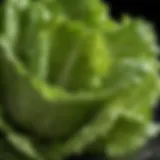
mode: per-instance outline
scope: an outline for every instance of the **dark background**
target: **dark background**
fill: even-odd
[[[159,22],[160,22],[159,12],[160,8],[158,7],[160,3],[157,3],[160,1],[156,0],[119,0],[121,1],[115,0],[102,0],[103,2],[108,3],[111,8],[111,12],[113,17],[117,19],[119,19],[123,13],[126,13],[132,16],[137,17],[142,17],[146,19],[155,24],[155,28],[158,34],[160,35],[160,26]],[[160,36],[159,39],[160,41]]]

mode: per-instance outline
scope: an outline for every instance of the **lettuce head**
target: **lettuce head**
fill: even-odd
[[[145,144],[149,138],[155,135],[158,127],[152,122],[153,110],[154,105],[157,101],[160,92],[159,63],[157,59],[159,51],[153,26],[148,22],[141,19],[132,18],[127,16],[122,17],[120,22],[116,21],[110,16],[108,7],[98,0],[6,0],[4,4],[0,6],[0,131],[1,135],[0,142],[0,159],[7,160],[17,160],[21,159],[36,160],[62,160],[66,157],[73,154],[81,154],[85,152],[96,153],[105,153],[111,157],[121,157],[131,153]]]

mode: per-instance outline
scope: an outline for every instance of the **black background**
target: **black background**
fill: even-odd
[[[111,8],[111,12],[113,17],[117,19],[119,19],[123,13],[126,13],[132,16],[138,17],[142,17],[146,19],[155,24],[155,28],[158,34],[160,35],[160,21],[159,12],[160,8],[158,7],[160,3],[158,0],[157,1],[155,0],[119,0],[121,1],[115,0],[102,0],[103,2],[108,3]]]

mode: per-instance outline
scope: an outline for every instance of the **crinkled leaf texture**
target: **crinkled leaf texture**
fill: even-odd
[[[150,24],[141,20],[124,17],[120,23],[114,21],[108,14],[107,7],[98,0],[43,0],[39,1],[25,0],[7,0],[1,8],[0,21],[0,93],[1,112],[0,119],[0,131],[5,134],[1,138],[0,146],[1,148],[0,158],[5,160],[10,159],[26,159],[22,156],[32,160],[60,160],[69,155],[74,154],[80,154],[84,152],[98,153],[105,152],[112,157],[123,156],[133,152],[138,148],[144,145],[148,138],[152,137],[158,131],[152,122],[152,112],[154,103],[156,102],[159,94],[159,77],[158,73],[159,65],[157,58],[159,51],[156,42],[154,31]],[[44,139],[50,139],[47,144],[42,143]],[[153,130],[152,134],[149,130]]]

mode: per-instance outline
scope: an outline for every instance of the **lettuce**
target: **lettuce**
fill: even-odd
[[[1,106],[0,125],[0,130],[3,134],[0,139],[0,143],[2,159],[22,159],[22,157],[33,160],[60,160],[72,154],[80,154],[84,152],[98,153],[103,152],[112,157],[124,156],[133,152],[144,145],[148,139],[155,135],[158,129],[152,121],[152,115],[153,107],[157,100],[159,95],[160,82],[158,73],[159,65],[157,58],[159,51],[156,41],[154,29],[150,23],[140,19],[133,19],[129,17],[123,17],[121,22],[117,22],[110,17],[108,7],[103,4],[98,0],[79,1],[77,0],[48,0],[42,1],[22,0],[18,2],[17,0],[9,0],[1,7],[0,28],[0,102]],[[153,133],[149,133],[152,128]]]

